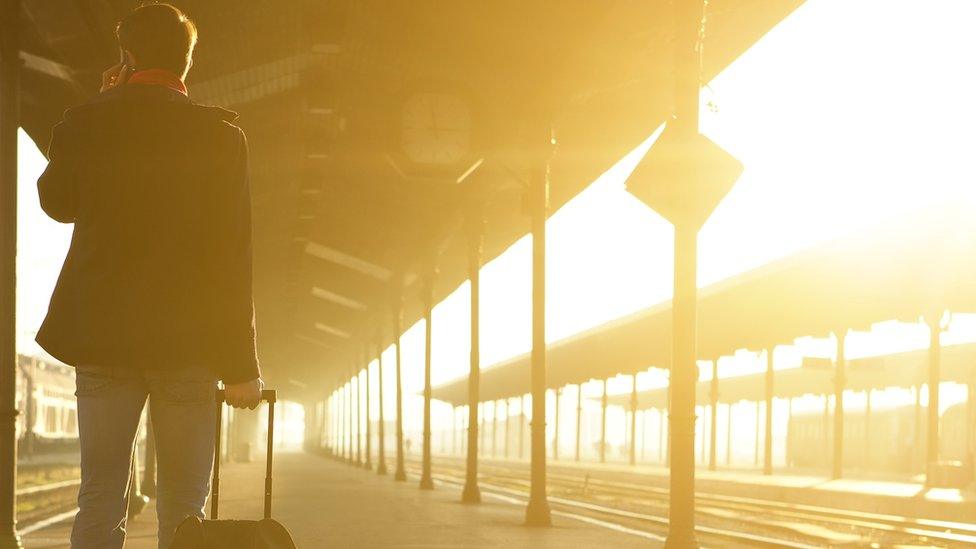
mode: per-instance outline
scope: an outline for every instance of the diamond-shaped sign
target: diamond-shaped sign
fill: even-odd
[[[734,184],[743,170],[743,165],[734,157],[705,136],[698,133],[681,133],[669,125],[633,171],[626,184],[627,190],[651,208],[676,225],[690,224],[695,227],[701,227]]]

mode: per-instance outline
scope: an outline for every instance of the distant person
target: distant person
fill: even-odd
[[[122,61],[104,72],[101,93],[84,105],[68,110],[54,129],[48,153],[49,164],[37,182],[41,206],[56,221],[75,224],[71,245],[37,340],[50,354],[77,368],[76,380],[82,477],[71,541],[72,549],[121,548],[125,537],[127,488],[139,419],[148,397],[158,460],[158,547],[168,548],[177,525],[187,516],[203,517],[213,463],[216,381],[222,379],[230,405],[253,409],[259,404],[262,385],[256,353],[252,294],[250,201],[245,133],[232,123],[238,115],[222,108],[198,105],[189,99],[183,81],[190,67],[198,30],[178,8],[165,4],[147,4],[129,13],[116,26]]]

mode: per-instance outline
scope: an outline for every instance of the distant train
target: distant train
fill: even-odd
[[[78,446],[77,406],[75,396],[75,370],[62,364],[49,363],[30,357],[19,355],[16,383],[16,404],[20,413],[17,418],[16,429],[20,454],[56,453],[76,450]]]
[[[844,410],[844,467],[882,473],[913,474],[924,472],[926,444],[926,406],[907,405],[891,408],[875,409],[870,412],[870,429],[867,429],[865,409]],[[791,467],[811,469],[827,469],[832,464],[833,416],[825,418],[824,413],[793,414],[790,421],[787,448],[788,463]],[[966,404],[953,405],[943,413],[940,419],[940,460],[969,463],[972,457],[967,455],[966,432]]]

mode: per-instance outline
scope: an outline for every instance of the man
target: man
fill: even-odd
[[[156,441],[158,468],[157,504],[159,547],[168,548],[177,525],[189,515],[203,517],[213,460],[216,381],[222,379],[230,405],[253,409],[259,403],[262,386],[256,353],[251,280],[251,232],[246,139],[241,129],[231,123],[238,115],[221,108],[197,105],[188,98],[183,81],[190,67],[197,36],[195,25],[177,7],[150,3],[123,17],[116,30],[124,62],[104,72],[102,92],[87,104],[68,110],[53,132],[48,167],[37,182],[42,209],[56,221],[75,224],[71,245],[37,340],[50,354],[76,367],[82,480],[70,546],[77,549],[122,547],[125,535],[127,489],[136,432],[147,397]]]

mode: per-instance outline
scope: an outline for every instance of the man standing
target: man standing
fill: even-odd
[[[183,80],[191,65],[197,33],[194,23],[174,6],[150,3],[131,12],[116,27],[123,62],[104,73],[102,92],[87,104],[68,110],[53,132],[48,167],[37,182],[42,209],[57,221],[75,224],[71,245],[37,340],[52,355],[76,367],[82,479],[71,543],[74,549],[123,547],[128,483],[139,419],[148,397],[157,448],[159,547],[168,548],[177,525],[187,516],[203,517],[213,460],[216,381],[223,380],[229,404],[253,409],[259,403],[262,386],[256,353],[251,273],[251,232],[246,137],[232,122],[238,115],[222,108],[198,105],[188,98]]]

